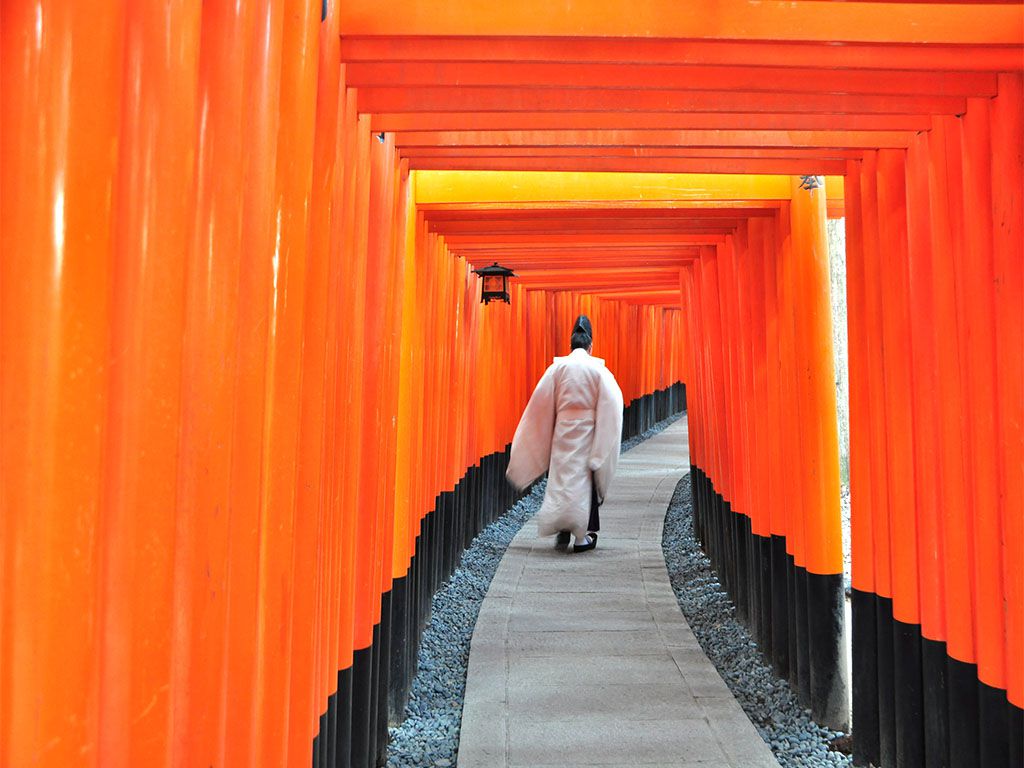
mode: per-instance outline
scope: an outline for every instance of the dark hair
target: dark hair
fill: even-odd
[[[588,317],[584,315],[579,315],[574,324],[571,339],[571,349],[574,350],[578,348],[587,349],[592,345],[592,328]]]

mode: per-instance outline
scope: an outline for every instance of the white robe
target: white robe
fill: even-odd
[[[596,487],[599,502],[605,498],[616,468],[620,449],[623,409],[622,393],[613,376],[600,358],[591,357],[584,349],[576,349],[568,356],[555,358],[537,385],[524,412],[513,439],[506,478],[521,490],[548,471],[548,481],[542,506],[537,518],[539,535],[550,535],[566,529],[580,539],[586,535],[591,503],[591,476]]]

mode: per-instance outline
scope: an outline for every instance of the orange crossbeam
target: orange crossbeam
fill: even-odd
[[[798,160],[757,158],[753,159],[737,158],[613,158],[603,157],[581,158],[503,158],[448,159],[441,158],[417,160],[410,165],[418,170],[476,170],[593,171],[623,173],[666,173],[734,174],[749,173],[797,175],[835,175],[843,169],[846,161],[812,158]]]
[[[388,112],[374,113],[371,119],[372,130],[402,132],[418,131],[553,130],[614,130],[637,129],[702,130],[736,129],[741,130],[774,130],[915,131],[926,130],[931,126],[930,117],[912,114],[813,114],[761,112],[637,111],[626,112],[588,111],[558,112],[524,111],[511,112],[472,110],[468,111],[440,111],[425,113]]]
[[[567,245],[583,248],[594,246],[603,246],[618,245],[636,248],[651,246],[670,246],[704,244],[714,244],[722,241],[722,236],[715,234],[645,234],[641,236],[615,233],[599,236],[592,235],[582,236],[560,233],[539,235],[528,233],[516,233],[502,236],[499,244],[494,244],[494,239],[486,235],[451,235],[445,239],[450,247],[463,249],[477,247],[513,247],[526,245],[544,247]]]
[[[772,91],[689,91],[662,89],[645,90],[561,88],[428,86],[415,88],[381,86],[358,90],[359,109],[366,112],[405,112],[420,113],[475,110],[496,111],[661,111],[815,113],[910,114],[960,114],[966,107],[965,99],[959,96],[945,96],[779,93]]]
[[[613,218],[609,219],[567,217],[558,219],[526,220],[490,220],[483,227],[479,221],[429,221],[428,230],[448,235],[486,233],[494,237],[520,232],[576,234],[602,232],[657,232],[668,234],[675,232],[700,233],[711,228],[724,233],[736,227],[746,219],[740,218],[705,218],[680,220],[638,219]]]
[[[827,69],[819,66],[797,67],[700,65],[576,62],[502,62],[492,61],[466,61],[350,63],[347,67],[347,80],[351,86],[360,88],[457,86],[463,88],[496,87],[580,88],[605,89],[762,92],[890,95],[993,96],[996,92],[995,73],[892,70]]]
[[[602,0],[519,0],[514,3],[490,3],[468,6],[458,3],[425,3],[414,0],[393,0],[384,11],[374,0],[342,3],[340,29],[342,35],[471,35],[671,38],[908,43],[1002,44],[1019,42],[1024,28],[1024,8],[1007,5],[966,6],[916,3],[824,3],[813,0],[696,0],[683,4],[670,0],[633,0],[628,3],[609,3]]]
[[[657,146],[672,147],[815,147],[840,148],[906,148],[912,135],[898,131],[761,131],[731,130],[682,131],[625,129],[621,130],[531,131],[423,131],[396,134],[395,140],[397,148],[446,146],[455,147],[495,147],[510,146],[555,147],[566,146],[587,147],[610,146],[633,147]]]
[[[756,207],[751,203],[741,206],[717,208],[702,207],[682,208],[659,207],[655,208],[637,206],[635,202],[629,207],[527,207],[509,208],[468,205],[454,208],[422,205],[418,206],[428,222],[484,222],[490,223],[525,221],[536,221],[565,218],[634,221],[658,219],[668,222],[674,221],[731,219],[774,215],[771,209]]]
[[[855,149],[844,149],[811,147],[805,148],[772,147],[768,148],[706,147],[680,147],[604,146],[597,148],[573,147],[523,147],[519,146],[501,147],[447,147],[407,147],[402,150],[401,156],[413,162],[424,159],[443,158],[447,159],[468,158],[556,157],[563,158],[575,157],[584,158],[597,156],[648,159],[691,158],[820,159],[842,160],[861,159],[862,152]]]
[[[1004,44],[953,45],[943,44],[916,45],[848,43],[840,46],[827,42],[787,42],[775,40],[639,39],[580,37],[512,37],[499,33],[495,36],[401,36],[363,37],[349,34],[341,39],[341,59],[348,62],[406,61],[411,62],[462,62],[481,61],[528,62],[646,63],[680,65],[743,65],[755,67],[819,67],[825,69],[906,69],[925,71],[975,71],[1004,72],[1024,69],[1019,38]]]

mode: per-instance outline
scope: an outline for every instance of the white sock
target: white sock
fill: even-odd
[[[589,545],[591,542],[589,536],[585,536],[581,539],[575,536],[575,545],[579,546],[582,545]]]

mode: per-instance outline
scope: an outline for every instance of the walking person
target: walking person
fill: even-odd
[[[623,398],[620,388],[602,359],[591,356],[593,334],[590,320],[581,314],[573,325],[570,355],[555,358],[540,380],[527,405],[514,436],[506,477],[516,487],[523,489],[547,471],[548,481],[542,506],[537,516],[538,532],[541,536],[556,535],[556,549],[568,549],[571,534],[574,540],[573,552],[583,552],[595,549],[599,528],[599,507],[606,496],[617,465],[622,430]]]

